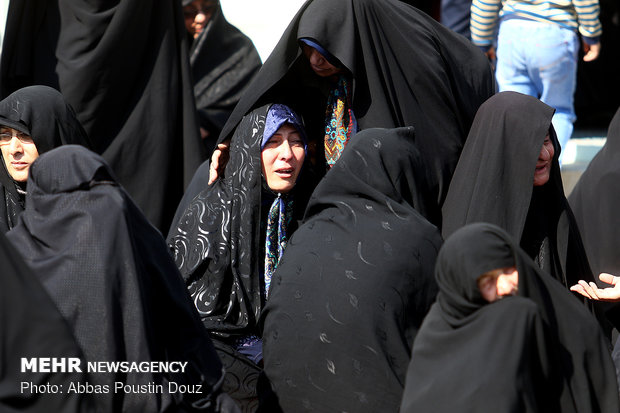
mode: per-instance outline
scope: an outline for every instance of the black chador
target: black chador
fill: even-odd
[[[361,132],[346,147],[341,157],[318,185],[311,198],[302,224],[292,237],[272,280],[270,298],[262,314],[265,374],[271,383],[281,409],[287,412],[313,411],[389,412],[398,410],[414,337],[437,292],[437,287],[432,274],[441,239],[439,232],[425,217],[432,199],[426,183],[422,156],[413,144],[413,128],[369,129]]]

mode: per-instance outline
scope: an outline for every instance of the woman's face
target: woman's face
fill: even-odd
[[[481,276],[478,282],[478,286],[484,299],[489,302],[494,302],[506,296],[516,295],[518,291],[518,272],[515,266],[491,271]]]
[[[5,164],[7,170],[12,179],[18,182],[23,182],[27,181],[29,169],[32,163],[38,158],[39,154],[33,139],[29,136],[11,128],[4,127],[0,127],[0,148]]]
[[[332,65],[324,56],[315,49],[307,44],[303,44],[302,47],[304,54],[308,60],[313,71],[319,76],[323,77],[327,77],[335,75],[342,72],[343,69]]]
[[[261,153],[262,168],[262,172],[269,187],[272,191],[279,193],[287,193],[294,187],[304,162],[305,154],[304,143],[299,133],[291,124],[285,123],[277,131],[266,143]]]
[[[186,29],[195,39],[202,32],[212,16],[217,6],[217,0],[194,0],[193,2],[183,8]]]
[[[554,148],[549,133],[547,133],[540,152],[536,166],[534,177],[534,186],[540,186],[545,184],[549,181],[552,164],[552,162],[554,155]]]

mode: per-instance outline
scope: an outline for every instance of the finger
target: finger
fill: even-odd
[[[607,273],[601,273],[599,276],[599,278],[602,282],[613,285],[616,285],[617,281],[616,280],[617,276],[616,278],[614,275]]]
[[[576,284],[572,286],[571,285],[570,290],[578,293],[588,298],[590,298],[588,294],[587,294],[585,290],[581,285],[577,284]]]
[[[588,292],[593,298],[594,299],[599,300],[601,299],[600,294],[601,290],[598,287],[594,282],[590,282],[589,284],[589,288]]]
[[[578,288],[577,292],[578,292],[586,297],[592,299],[596,299],[590,294],[589,290],[591,290],[591,289],[585,281],[581,280],[580,280],[576,286]]]
[[[217,178],[217,171],[211,167],[209,171],[209,176],[208,185],[211,185]]]
[[[219,175],[223,172],[222,170],[227,162],[228,157],[228,153],[230,145],[230,139],[218,144],[211,157],[211,161],[209,173],[209,178],[208,185],[210,185],[218,179]]]
[[[583,280],[580,280],[579,283],[584,289],[588,297],[595,300],[598,299],[592,288],[589,284],[589,283]]]
[[[208,185],[211,185],[217,179],[218,175],[217,164],[217,159],[214,163],[213,160],[210,165],[209,172],[209,178]]]
[[[209,178],[208,185],[211,185],[217,179],[219,170],[219,160],[221,153],[221,149],[220,151],[219,146],[218,144],[218,149],[215,149],[212,155],[210,164],[209,173]]]
[[[217,144],[216,150],[227,152],[229,149],[231,140],[227,140]]]

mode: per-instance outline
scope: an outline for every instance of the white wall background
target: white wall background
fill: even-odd
[[[5,29],[7,17],[9,2],[9,0],[0,0],[0,51],[1,53]]]
[[[227,20],[252,39],[263,61],[266,59],[279,40],[283,32],[289,23],[305,0],[220,0],[223,12]]]

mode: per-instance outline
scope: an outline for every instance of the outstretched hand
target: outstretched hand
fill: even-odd
[[[603,282],[612,286],[610,287],[600,289],[594,282],[588,282],[581,280],[576,284],[570,287],[570,290],[578,293],[590,299],[600,301],[615,302],[620,301],[620,278],[608,273],[601,273],[598,278]]]
[[[217,146],[212,155],[210,165],[208,186],[217,180],[218,177],[223,177],[225,168],[228,162],[229,158],[229,154],[230,140],[227,140],[217,145]]]

